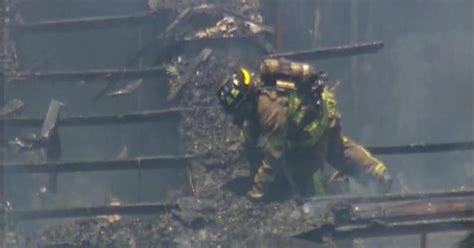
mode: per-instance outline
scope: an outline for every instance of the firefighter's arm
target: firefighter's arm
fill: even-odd
[[[389,191],[391,184],[391,179],[386,168],[385,164],[376,158],[371,154],[362,146],[353,141],[347,137],[341,134],[340,120],[336,118],[332,120],[329,136],[328,160],[334,167],[344,173],[344,174],[353,176],[357,181],[365,185],[374,183],[378,186],[378,191],[383,192]]]

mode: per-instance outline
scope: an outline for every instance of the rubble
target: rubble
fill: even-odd
[[[252,22],[246,22],[242,21],[230,16],[227,16],[222,19],[218,21],[214,27],[207,28],[192,35],[184,38],[185,40],[200,39],[206,38],[225,37],[233,37],[236,35],[245,35],[258,34],[262,33],[267,30],[260,25]]]
[[[120,152],[117,156],[116,159],[119,160],[124,160],[128,158],[129,157],[128,146],[124,146]]]
[[[12,115],[19,112],[23,109],[24,105],[24,102],[18,99],[14,99],[9,101],[0,109],[0,118],[4,118],[8,116]]]
[[[152,217],[136,219],[137,218],[124,217],[121,221],[112,223],[93,219],[85,221],[76,222],[72,225],[60,226],[54,228],[44,234],[42,240],[43,244],[50,244],[59,243],[78,246],[77,239],[94,241],[98,239],[91,239],[89,235],[100,230],[104,233],[104,239],[95,244],[91,244],[92,247],[100,247],[111,243],[116,247],[130,247],[128,241],[135,240],[137,247],[180,247],[184,244],[193,247],[241,247],[242,243],[268,233],[280,234],[285,236],[296,233],[302,230],[308,230],[309,226],[305,226],[301,215],[288,215],[283,213],[292,212],[295,206],[290,203],[263,205],[257,206],[243,198],[238,199],[225,198],[226,194],[219,194],[217,202],[213,200],[181,199],[180,204],[182,211],[171,211],[167,214]],[[67,233],[77,229],[78,233]],[[113,232],[121,234],[113,236]],[[86,224],[87,228],[81,227]],[[295,226],[295,222],[300,224]]]
[[[127,95],[132,93],[136,91],[141,85],[143,81],[143,79],[141,78],[128,83],[124,88],[108,93],[107,92],[107,96],[112,97]]]
[[[10,144],[19,146],[22,151],[32,150],[36,149],[40,149],[40,156],[42,157],[41,161],[45,161],[47,159],[52,159],[54,160],[59,158],[61,153],[60,141],[57,132],[57,122],[58,122],[60,113],[64,104],[63,103],[53,99],[50,103],[46,116],[44,120],[40,135],[30,134],[23,138],[16,137],[14,140],[9,142]]]
[[[190,65],[185,68],[181,69],[182,72],[183,70],[185,75],[181,76],[175,66],[169,66],[167,70],[168,74],[170,77],[170,88],[169,93],[167,99],[172,102],[180,94],[181,90],[185,83],[193,83],[193,78],[198,72],[197,70],[199,65],[207,60],[212,53],[212,50],[208,48],[204,48],[194,60]],[[177,62],[180,63],[179,59]]]

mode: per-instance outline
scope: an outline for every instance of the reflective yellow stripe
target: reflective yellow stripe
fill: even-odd
[[[291,93],[289,97],[290,104],[289,105],[289,110],[290,114],[295,114],[296,110],[297,111],[301,104],[301,100],[299,99],[295,93]]]
[[[378,163],[373,169],[373,174],[377,176],[381,176],[385,173],[386,169],[385,165],[382,163]]]
[[[332,118],[338,115],[337,110],[337,106],[336,108],[337,103],[336,99],[334,95],[331,91],[327,90],[325,90],[322,95],[323,96],[323,100],[327,103],[327,111],[329,118]]]
[[[330,115],[328,107],[328,103],[325,98],[327,96],[324,94],[325,90],[323,93],[323,115],[320,121],[316,120],[313,121],[307,126],[303,129],[310,135],[310,139],[306,141],[303,141],[302,144],[305,147],[311,147],[317,144],[327,129],[329,125],[329,115]]]
[[[239,95],[240,91],[236,89],[232,89],[230,93],[231,93],[233,97],[237,97]]]
[[[323,110],[322,112],[323,114],[320,120],[314,120],[304,127],[304,131],[310,138],[297,142],[304,147],[311,147],[317,144],[329,126],[329,119],[337,116],[336,101],[335,97],[333,93],[325,89],[322,94]],[[299,126],[305,115],[305,111],[300,109],[301,105],[301,100],[296,93],[292,93],[289,97],[289,120],[297,126]]]
[[[297,110],[300,108],[301,104],[301,99],[294,93],[289,96],[290,105],[289,103],[289,116],[291,119],[295,124],[295,125],[299,125],[304,116],[304,112]]]

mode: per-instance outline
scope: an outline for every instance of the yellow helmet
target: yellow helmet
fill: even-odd
[[[239,107],[241,103],[245,101],[252,90],[252,74],[245,68],[241,68],[231,76],[226,78],[223,84],[217,92],[218,99],[226,111],[234,111]]]

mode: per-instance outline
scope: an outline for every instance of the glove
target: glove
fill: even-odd
[[[377,188],[377,192],[385,194],[390,192],[391,191],[392,183],[392,179],[389,174],[385,174],[378,182]]]

